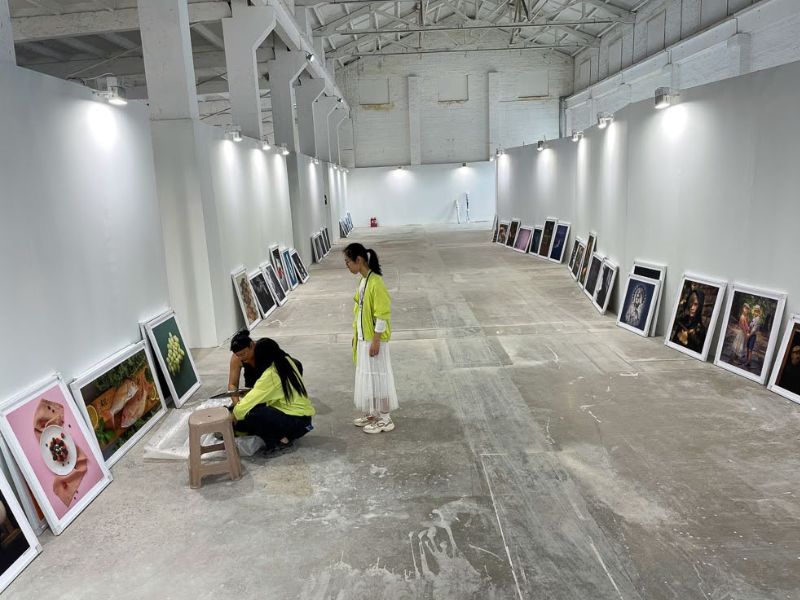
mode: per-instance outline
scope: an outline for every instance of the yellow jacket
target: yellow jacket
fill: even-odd
[[[233,410],[233,414],[236,420],[243,420],[252,408],[260,404],[274,407],[288,415],[297,416],[315,416],[315,410],[308,397],[301,394],[291,386],[291,399],[287,400],[282,389],[281,379],[273,363],[259,378],[252,389],[236,404]],[[288,358],[289,362],[298,374],[297,367],[292,359]]]
[[[364,299],[362,309],[362,332],[366,341],[371,341],[374,335],[374,330],[376,319],[383,319],[386,323],[386,328],[379,339],[383,342],[388,342],[391,336],[391,300],[382,277],[371,271],[367,277],[366,287],[364,293]],[[356,349],[358,338],[358,325],[359,293],[358,288],[354,296],[353,345],[353,359],[356,363]]]

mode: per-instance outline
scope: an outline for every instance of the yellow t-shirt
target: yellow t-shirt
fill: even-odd
[[[234,407],[233,414],[237,420],[243,420],[252,408],[260,404],[271,406],[291,416],[315,416],[315,410],[308,397],[299,393],[290,385],[291,397],[288,401],[285,397],[278,372],[274,364],[267,368],[256,382],[252,390],[245,395]],[[289,363],[302,380],[294,361],[288,358]]]

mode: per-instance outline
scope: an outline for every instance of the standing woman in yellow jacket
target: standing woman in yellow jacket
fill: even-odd
[[[391,299],[384,283],[378,257],[374,250],[366,248],[358,243],[351,243],[344,250],[345,264],[351,273],[361,275],[359,287],[354,297],[354,323],[353,358],[356,365],[354,396],[355,405],[364,414],[353,421],[355,425],[363,428],[366,433],[390,432],[395,428],[390,413],[399,407],[395,387],[388,345],[391,334]]]

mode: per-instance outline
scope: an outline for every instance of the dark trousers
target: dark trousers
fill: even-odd
[[[255,435],[263,439],[268,448],[280,446],[279,440],[285,437],[291,441],[300,438],[311,430],[311,416],[296,416],[288,415],[277,409],[263,404],[259,404],[251,409],[243,420],[237,421],[234,426],[235,430],[250,435]]]

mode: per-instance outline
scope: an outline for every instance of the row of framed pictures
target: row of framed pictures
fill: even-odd
[[[61,374],[54,374],[0,403],[0,450],[5,468],[0,477],[0,494],[6,517],[0,532],[3,559],[0,563],[0,592],[42,551],[36,537],[48,526],[57,536],[93,501],[112,480],[111,467],[166,414],[165,385],[178,408],[202,385],[192,357],[185,344],[175,313],[169,310],[139,325],[143,340],[122,349],[83,372],[67,386]]]
[[[707,360],[723,303],[727,293],[722,329],[718,340],[714,361],[716,365],[761,384],[768,383],[769,389],[795,402],[800,402],[800,315],[792,315],[783,337],[778,358],[772,365],[786,300],[786,293],[695,275],[688,273],[683,275],[671,315],[665,339],[666,345],[702,361]],[[618,326],[643,336],[655,336],[662,292],[666,280],[667,266],[636,259],[628,276],[622,303],[617,316]],[[580,237],[575,239],[568,265],[571,274],[601,313],[605,312],[616,276],[617,265],[597,251],[597,233],[591,232],[586,240]]]
[[[331,244],[327,227],[323,227],[311,236],[312,248],[313,261],[319,263],[331,251]]]
[[[605,315],[612,294],[619,266],[609,258],[596,251],[597,241],[597,234],[591,231],[588,240],[576,235],[568,263],[568,268],[572,276],[600,313]]]
[[[340,237],[346,238],[352,230],[353,226],[351,214],[348,211],[345,216],[339,220]]]
[[[301,258],[294,248],[284,248],[274,244],[269,247],[269,260],[262,263],[255,269],[248,273],[242,265],[232,271],[231,275],[241,311],[247,327],[251,330],[280,306],[286,303],[289,292],[308,280],[309,275]]]
[[[542,226],[523,226],[520,219],[514,218],[509,221],[499,221],[496,215],[493,227],[492,242],[511,248],[519,252],[544,258],[558,263],[562,262],[566,245],[569,235],[570,223],[561,221],[556,218],[547,218]]]

